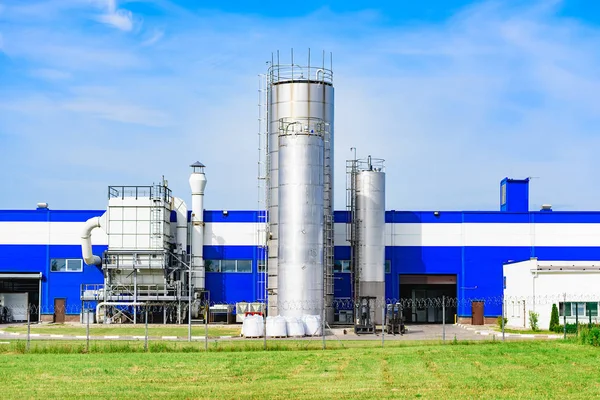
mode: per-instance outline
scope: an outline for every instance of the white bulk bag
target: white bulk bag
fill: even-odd
[[[304,324],[301,318],[293,317],[286,317],[286,322],[287,332],[288,336],[293,337],[300,337],[305,335],[305,331]]]
[[[248,315],[244,320],[242,326],[242,335],[245,337],[263,337],[264,333],[263,317],[259,315]]]
[[[322,330],[321,315],[304,315],[303,319],[305,330],[306,335],[311,336],[319,336],[322,334]]]
[[[266,320],[266,331],[267,337],[287,337],[287,330],[286,321],[284,317],[280,316],[273,316],[275,317],[268,316]]]

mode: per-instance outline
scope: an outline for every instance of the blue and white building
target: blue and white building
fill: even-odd
[[[500,211],[418,211],[390,210],[385,212],[385,294],[388,299],[437,297],[443,295],[458,299],[456,310],[449,310],[452,317],[456,314],[460,320],[469,320],[471,316],[470,300],[500,298],[503,294],[503,265],[532,259],[585,261],[600,260],[600,212],[565,212],[546,209],[539,211],[528,211],[528,181],[504,179],[501,184]],[[82,258],[81,233],[86,221],[103,214],[106,210],[58,210],[42,207],[34,210],[0,210],[0,294],[28,293],[28,303],[34,307],[33,320],[50,320],[54,318],[55,305],[64,302],[67,319],[80,319],[82,285],[104,283],[102,268],[85,264]],[[265,302],[264,246],[261,242],[261,213],[253,210],[206,210],[203,214],[204,227],[203,252],[206,270],[205,285],[213,303]],[[346,237],[347,211],[338,211],[334,213],[335,231],[334,297],[339,300],[352,299],[349,269],[350,251]],[[407,316],[411,322],[442,322],[437,310],[422,309]],[[108,237],[101,229],[92,231],[92,246],[94,254],[102,254],[108,247]],[[484,310],[485,317],[494,318],[501,314],[501,302],[487,301]],[[344,322],[344,310],[337,309],[335,319]]]

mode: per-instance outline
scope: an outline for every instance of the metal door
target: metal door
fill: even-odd
[[[484,302],[482,301],[472,301],[472,325],[484,325]]]
[[[64,323],[65,321],[65,315],[66,299],[64,298],[55,298],[54,301],[54,315],[53,322],[56,323]]]

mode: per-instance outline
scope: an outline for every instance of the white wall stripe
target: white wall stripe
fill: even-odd
[[[600,224],[585,223],[581,224],[574,223],[556,224],[546,223],[542,224],[498,223],[425,223],[397,223],[386,225],[386,246],[474,246],[498,247],[505,246],[528,247],[533,245],[537,247],[591,247],[600,246]],[[0,245],[79,245],[83,222],[0,222]],[[261,243],[259,231],[261,223],[205,223],[205,246],[255,246]],[[339,223],[335,225],[335,245],[340,246],[347,246],[346,235],[346,224]],[[92,236],[92,244],[97,245],[106,245],[108,241],[107,236],[101,229],[95,229]]]

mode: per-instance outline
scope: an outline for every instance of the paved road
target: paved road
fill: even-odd
[[[384,341],[441,341],[445,334],[445,341],[451,341],[455,339],[460,341],[469,340],[502,340],[502,333],[493,331],[491,327],[481,326],[477,327],[458,325],[446,325],[444,334],[444,326],[430,324],[428,325],[407,325],[407,332],[403,335],[394,335],[384,334]],[[351,327],[346,328],[335,327],[327,330],[326,340],[382,340],[381,333],[356,335]],[[33,328],[30,339],[35,340],[86,340],[86,335],[38,334]],[[106,340],[137,341],[144,340],[144,336],[132,336],[118,335],[118,329],[115,329],[115,335],[90,336],[90,340]],[[561,335],[530,335],[506,334],[504,339],[509,340],[538,339],[552,339],[561,338]],[[27,337],[26,333],[5,332],[0,324],[0,341],[4,341],[17,339],[21,340]],[[149,336],[149,340],[155,341],[159,340],[174,341],[188,341],[188,337],[174,336]],[[220,336],[218,337],[209,337],[209,341],[233,340],[238,341],[263,340],[264,339],[250,339],[237,336]],[[205,336],[192,336],[192,341],[205,341]],[[304,340],[322,340],[322,337],[305,337]],[[269,338],[269,340],[296,340],[300,338],[283,338],[279,339]]]

